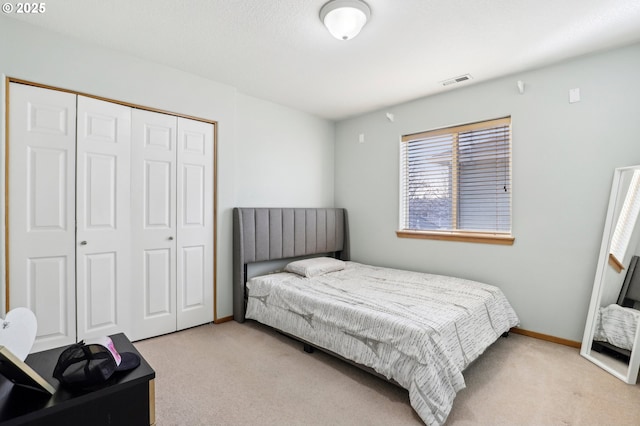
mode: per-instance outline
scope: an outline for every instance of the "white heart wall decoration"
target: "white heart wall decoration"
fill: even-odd
[[[6,347],[11,353],[22,361],[24,361],[29,353],[35,341],[37,330],[37,320],[33,312],[27,308],[20,307],[12,309],[0,323],[0,346]]]

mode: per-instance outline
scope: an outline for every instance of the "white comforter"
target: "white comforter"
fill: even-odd
[[[518,324],[518,318],[501,290],[494,286],[456,278],[375,267],[348,261],[345,269],[313,278],[306,278],[290,273],[279,273],[253,278],[247,284],[249,298],[246,317],[276,328],[373,369],[409,390],[411,405],[427,425],[439,425],[444,423],[451,409],[456,393],[465,387],[462,371],[502,334]]]
[[[640,311],[632,308],[620,306],[616,304],[612,304],[605,307],[600,308],[596,319],[597,323],[594,335],[594,340],[607,342],[621,348],[628,350],[632,350],[635,338],[636,331],[640,317]]]

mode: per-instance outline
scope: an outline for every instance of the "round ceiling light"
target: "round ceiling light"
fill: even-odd
[[[336,38],[340,40],[350,40],[359,34],[369,18],[371,13],[368,5],[360,0],[332,0],[325,4],[320,11],[320,18],[331,34]]]

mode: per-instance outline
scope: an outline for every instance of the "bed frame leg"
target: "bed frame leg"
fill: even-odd
[[[314,352],[314,348],[310,344],[304,343],[304,351],[307,353],[312,353]]]

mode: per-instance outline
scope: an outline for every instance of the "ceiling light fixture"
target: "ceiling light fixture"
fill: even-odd
[[[350,40],[359,34],[369,18],[371,13],[368,5],[360,0],[332,0],[325,4],[320,11],[320,18],[331,34],[336,38],[340,40]]]

